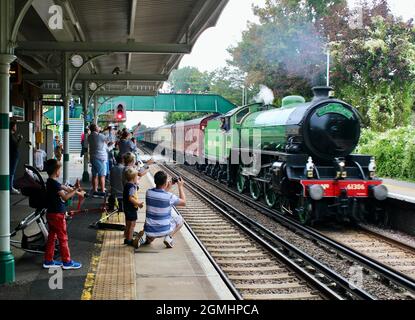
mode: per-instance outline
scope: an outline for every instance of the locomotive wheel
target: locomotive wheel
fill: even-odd
[[[277,201],[277,197],[274,190],[273,189],[268,183],[264,183],[264,188],[265,202],[269,208],[273,208],[275,206]]]
[[[242,175],[241,169],[238,170],[238,171],[236,183],[237,189],[239,193],[243,193],[245,191],[246,187],[247,178],[246,177]]]
[[[304,199],[303,199],[299,201],[299,207],[296,209],[298,218],[301,224],[306,225],[310,224],[312,220],[313,216],[312,204],[311,202]]]
[[[252,198],[256,201],[260,199],[262,194],[261,186],[260,182],[259,182],[255,180],[250,180],[250,193]]]

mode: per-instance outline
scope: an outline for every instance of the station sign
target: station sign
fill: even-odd
[[[12,107],[12,117],[18,120],[24,120],[25,118],[25,111],[23,107],[13,106]]]

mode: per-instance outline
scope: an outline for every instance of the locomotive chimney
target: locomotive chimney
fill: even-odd
[[[315,101],[329,98],[329,92],[333,90],[333,88],[332,87],[322,86],[318,86],[312,88],[314,95],[313,101]]]

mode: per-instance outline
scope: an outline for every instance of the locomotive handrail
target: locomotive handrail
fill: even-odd
[[[367,180],[367,179],[362,167],[361,166],[357,161],[353,161],[359,169],[363,179],[366,180]]]

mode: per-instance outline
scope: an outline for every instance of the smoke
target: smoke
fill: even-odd
[[[255,102],[260,103],[268,104],[272,104],[275,98],[274,95],[273,91],[271,89],[264,85],[260,85],[260,91],[257,96],[254,97]]]
[[[272,70],[279,74],[289,78],[299,78],[304,80],[313,85],[322,84],[320,78],[325,76],[326,63],[325,40],[314,25],[310,22],[299,22],[291,20],[289,17],[285,17],[275,25],[265,25],[261,31],[257,49],[264,65],[263,69]]]

